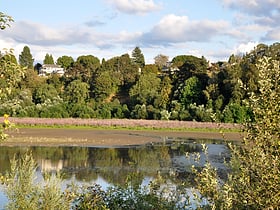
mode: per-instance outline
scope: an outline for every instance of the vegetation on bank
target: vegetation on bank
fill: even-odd
[[[59,57],[56,62],[64,67],[65,75],[52,74],[45,76],[39,76],[36,68],[41,65],[30,65],[34,60],[27,45],[17,60],[11,51],[1,53],[0,58],[0,115],[8,114],[12,117],[57,118],[113,119],[137,119],[210,122],[242,123],[248,120],[255,120],[252,111],[244,101],[248,98],[250,93],[259,93],[259,81],[257,61],[265,56],[270,56],[275,60],[279,60],[280,43],[276,43],[269,46],[260,43],[254,50],[245,55],[231,55],[227,61],[213,63],[209,63],[206,58],[189,55],[178,55],[169,62],[159,63],[156,59],[154,64],[145,64],[143,55],[140,48],[136,47],[131,57],[127,54],[100,61],[95,55],[81,55],[75,60],[68,56]],[[44,62],[51,63],[55,62],[46,58]]]

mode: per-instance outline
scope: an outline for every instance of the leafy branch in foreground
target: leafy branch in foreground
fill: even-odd
[[[21,157],[17,158],[15,157],[11,162],[11,170],[6,176],[4,180],[5,188],[5,192],[9,201],[6,207],[11,210],[16,209],[56,209],[61,210],[70,209],[72,200],[72,197],[70,193],[63,193],[61,185],[62,181],[58,176],[54,175],[50,175],[45,177],[43,182],[39,182],[36,178],[36,172],[37,166],[33,158],[31,153],[27,153]]]
[[[0,29],[3,30],[7,28],[5,27],[10,27],[10,23],[14,21],[12,17],[7,15],[2,12],[0,12]]]
[[[255,120],[244,125],[244,137],[242,146],[229,145],[232,157],[229,165],[231,170],[225,183],[221,184],[215,168],[208,163],[201,172],[197,172],[197,187],[203,197],[207,198],[209,206],[213,209],[277,209],[280,205],[280,114],[280,74],[279,61],[270,59],[266,57],[259,61],[257,67],[259,71],[259,93],[251,95],[248,104],[253,112]]]
[[[8,134],[5,133],[5,131],[13,127],[13,125],[9,120],[9,115],[5,114],[4,117],[3,124],[2,122],[2,127],[0,129],[0,142],[1,142],[7,138]]]

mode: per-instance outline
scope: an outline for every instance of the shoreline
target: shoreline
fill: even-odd
[[[205,132],[201,131],[173,131],[151,130],[129,130],[107,129],[103,130],[93,129],[85,129],[43,128],[18,128],[18,129],[8,132],[9,136],[5,141],[0,144],[2,146],[79,146],[102,147],[130,146],[133,145],[143,145],[149,143],[163,142],[174,139],[178,140],[187,139],[205,139],[231,141],[240,141],[242,138],[241,133],[237,132],[229,132],[223,133],[209,131]]]

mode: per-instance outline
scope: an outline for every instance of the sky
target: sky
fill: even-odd
[[[0,0],[0,11],[13,17],[14,21],[10,27],[0,32],[0,50],[13,48],[17,59],[24,46],[28,46],[35,61],[41,63],[47,53],[52,55],[55,61],[59,57],[66,55],[75,59],[82,55],[93,55],[101,59],[109,59],[116,56],[120,56],[126,53],[130,54],[136,46],[140,47],[145,59],[146,64],[154,63],[154,57],[160,54],[168,56],[170,61],[177,55],[193,55],[199,57],[203,56],[211,62],[227,61],[231,54],[243,54],[253,49],[257,44],[262,43],[269,45],[280,41],[280,0],[274,0],[79,0],[50,0],[46,1],[30,0]]]

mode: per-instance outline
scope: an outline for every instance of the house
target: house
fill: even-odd
[[[60,65],[52,64],[43,64],[41,68],[39,70],[39,75],[42,76],[46,76],[52,74],[57,74],[61,76],[64,75],[64,67],[63,69]]]
[[[173,63],[171,62],[166,62],[166,63],[163,67],[162,66],[161,73],[165,75],[172,74],[177,71],[179,71],[179,68],[177,66],[173,66]]]

